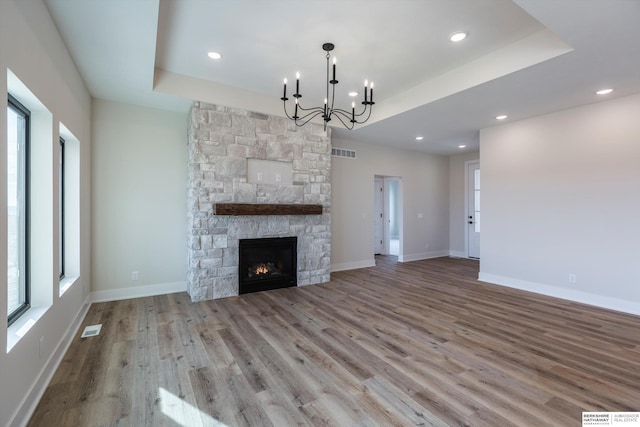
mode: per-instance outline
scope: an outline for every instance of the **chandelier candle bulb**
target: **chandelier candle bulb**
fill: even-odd
[[[298,72],[296,72],[296,95],[299,95],[299,83],[300,73]]]
[[[374,84],[372,81],[370,84],[370,95],[369,99],[370,98],[369,102],[372,104],[373,104],[373,90]]]
[[[350,121],[355,122],[355,102],[352,102],[352,120]]]
[[[336,78],[336,57],[334,57],[333,60],[333,84],[337,83]]]
[[[365,80],[364,83],[364,103],[366,106],[367,102],[367,93],[368,80]]]
[[[284,87],[283,100],[286,99],[286,90],[287,82],[287,78],[284,78]]]

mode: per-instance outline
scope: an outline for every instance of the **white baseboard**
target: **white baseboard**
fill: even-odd
[[[431,251],[422,253],[402,255],[398,257],[398,262],[408,262],[429,259],[449,256],[449,251],[445,250],[440,251]]]
[[[75,318],[69,326],[61,341],[58,344],[55,350],[51,355],[19,407],[9,425],[11,427],[26,426],[34,412],[46,389],[62,360],[78,331],[91,305],[89,296],[87,296]]]
[[[331,272],[336,272],[341,271],[358,269],[362,268],[375,267],[375,259],[371,259],[358,261],[344,263],[332,264],[331,267]]]
[[[640,303],[586,292],[552,286],[539,283],[526,281],[514,278],[480,272],[477,280],[493,284],[517,289],[571,301],[622,312],[635,315],[640,315]]]
[[[461,251],[455,251],[451,250],[453,251],[449,251],[449,256],[459,258],[468,258],[468,256],[465,252]]]
[[[96,291],[91,293],[91,302],[103,302],[127,299],[161,295],[186,291],[186,282],[171,282],[167,283],[164,283],[117,289],[101,291]]]

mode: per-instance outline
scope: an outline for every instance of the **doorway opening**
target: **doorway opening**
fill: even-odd
[[[477,161],[466,162],[466,213],[466,238],[467,254],[468,258],[480,259],[480,230],[481,226],[480,205],[480,163]]]
[[[374,255],[390,255],[400,258],[402,255],[402,198],[401,185],[402,181],[400,177],[386,176],[380,176],[376,175],[374,178],[374,249]]]

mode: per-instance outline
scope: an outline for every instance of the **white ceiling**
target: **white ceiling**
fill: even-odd
[[[326,65],[322,43],[334,42],[338,66],[337,102],[347,109],[351,101],[345,93],[360,89],[365,78],[375,81],[376,106],[371,122],[350,132],[335,126],[333,136],[445,155],[460,152],[458,145],[467,144],[466,150],[478,149],[478,129],[495,125],[497,114],[509,114],[508,122],[604,99],[593,93],[604,86],[616,89],[609,98],[640,92],[640,0],[193,0],[45,0],[57,25],[93,97],[186,112],[194,99],[282,116],[282,79],[287,76],[291,83],[297,70],[301,72],[301,92],[306,106],[322,105]],[[470,36],[459,44],[450,43],[447,36],[462,29]],[[213,49],[224,55],[220,61],[211,61],[206,54]]]

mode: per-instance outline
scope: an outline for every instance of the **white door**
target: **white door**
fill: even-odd
[[[473,258],[480,258],[480,227],[481,223],[480,216],[480,166],[479,162],[473,162],[467,164],[467,193],[468,199],[467,204],[468,210],[467,214],[468,242],[468,257]]]
[[[384,236],[384,190],[383,179],[376,177],[374,181],[374,254],[384,254],[384,246],[383,242]]]

